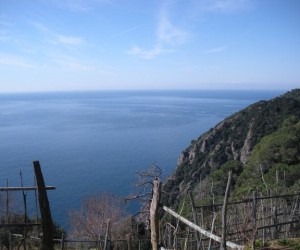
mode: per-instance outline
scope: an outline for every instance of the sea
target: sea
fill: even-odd
[[[105,192],[117,196],[125,197],[133,192],[133,186],[137,179],[137,172],[147,169],[154,163],[163,170],[163,178],[167,177],[175,170],[178,158],[181,152],[195,139],[228,116],[260,100],[268,100],[284,93],[284,90],[255,90],[149,90],[147,91],[110,91],[76,92],[20,93],[12,93],[0,94],[0,186],[34,186],[34,180],[33,161],[38,160],[42,169],[46,185],[57,188],[48,192],[52,216],[55,222],[65,229],[69,230],[69,211],[79,209],[84,198]],[[23,209],[22,192],[9,193],[15,203],[15,209],[22,213]],[[34,215],[36,210],[35,192],[26,192],[28,210]],[[129,212],[135,212],[136,207],[128,205]],[[2,199],[7,193],[1,192]]]

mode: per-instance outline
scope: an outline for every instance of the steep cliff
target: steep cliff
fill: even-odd
[[[293,116],[297,123],[300,118],[300,89],[295,89],[283,95],[268,101],[260,101],[230,116],[202,135],[183,151],[178,160],[178,164],[175,171],[166,181],[164,185],[164,190],[168,193],[166,200],[168,204],[172,204],[176,203],[177,198],[181,196],[188,190],[195,190],[199,185],[200,179],[203,184],[208,176],[218,170],[226,163],[235,162],[234,166],[240,166],[235,174],[239,176],[247,164],[255,146],[259,143],[262,138],[279,130],[286,119]]]

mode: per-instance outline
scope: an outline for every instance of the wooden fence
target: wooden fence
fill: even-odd
[[[163,241],[168,249],[213,249],[211,248],[225,249],[226,246],[235,249],[240,249],[249,244],[253,249],[259,245],[263,246],[265,242],[274,239],[300,237],[300,203],[299,199],[300,193],[275,195],[263,197],[255,191],[251,198],[238,201],[228,201],[228,196],[229,184],[227,186],[223,203],[198,206],[195,206],[193,195],[189,193],[191,209],[191,218],[187,219],[176,213],[169,208],[164,206],[163,209],[189,228],[181,227],[177,224],[166,223],[169,227],[166,228],[167,233],[163,233],[164,237]],[[227,182],[230,183],[230,174]],[[194,231],[192,234],[190,228]],[[180,238],[181,244],[178,243]]]
[[[19,237],[21,239],[17,247],[18,250],[22,246],[24,250],[28,249],[26,241],[28,237],[27,238],[28,229],[38,226],[43,228],[42,229],[41,246],[38,248],[44,250],[52,250],[54,246],[53,236],[54,230],[53,222],[49,203],[47,194],[47,190],[52,190],[56,188],[52,186],[46,186],[44,180],[39,161],[34,161],[33,163],[34,171],[35,175],[36,185],[32,187],[23,187],[23,180],[21,174],[21,187],[0,187],[0,192],[6,192],[6,209],[5,214],[1,216],[0,229],[6,230],[1,235],[0,242],[1,250],[4,244],[8,249],[13,249],[13,239]],[[19,218],[15,221],[11,218],[11,214],[9,210],[9,201],[10,203],[9,193],[13,191],[23,191],[24,213],[24,218],[22,223]],[[31,222],[28,217],[27,210],[27,195],[24,191],[33,191],[38,193],[36,197],[39,205],[41,218],[41,224],[37,221]],[[17,228],[22,229],[22,234],[17,234],[12,232],[11,228]]]
[[[180,212],[176,212],[170,208],[163,205],[161,199],[161,183],[158,178],[154,180],[152,196],[149,214],[150,214],[151,239],[134,239],[129,235],[125,240],[109,240],[108,233],[99,241],[84,241],[65,239],[63,235],[60,239],[53,239],[53,225],[49,203],[47,196],[47,190],[52,190],[56,187],[45,185],[39,162],[33,162],[37,185],[32,187],[0,187],[0,192],[6,192],[8,201],[8,192],[13,191],[37,191],[41,217],[41,223],[27,221],[26,208],[26,199],[24,199],[25,214],[23,223],[13,223],[9,218],[8,210],[5,220],[0,222],[0,229],[16,227],[22,228],[24,233],[20,234],[9,234],[10,240],[15,239],[15,242],[19,242],[16,249],[43,249],[48,250],[59,249],[63,250],[70,249],[116,249],[120,250],[149,249],[151,240],[152,249],[181,249],[185,250],[192,249],[243,249],[246,244],[255,249],[259,240],[262,244],[271,239],[295,237],[300,237],[300,193],[272,195],[265,197],[255,191],[250,198],[237,201],[229,201],[229,189],[231,181],[231,172],[229,175],[223,203],[195,206],[193,195],[189,192],[190,208],[190,218],[183,217]],[[42,234],[35,237],[26,235],[26,227],[42,227]],[[161,207],[170,217],[168,222],[161,223],[159,215]],[[0,239],[0,246],[3,250],[3,246]],[[13,249],[11,243],[9,249]]]

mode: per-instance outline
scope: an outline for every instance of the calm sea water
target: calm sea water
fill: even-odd
[[[80,202],[85,196],[106,191],[119,195],[128,195],[135,180],[136,171],[148,168],[155,161],[164,171],[164,176],[168,176],[176,167],[177,158],[183,149],[189,145],[192,139],[196,139],[203,133],[231,114],[259,100],[267,100],[285,92],[283,91],[124,91],[100,92],[52,93],[16,94],[0,94],[0,186],[6,186],[7,178],[10,186],[20,186],[19,170],[23,171],[24,185],[29,186],[33,185],[33,170],[32,161],[39,160],[43,171],[46,184],[56,186],[56,191],[49,191],[52,212],[54,219],[62,226],[68,229],[68,210],[80,208]],[[34,210],[34,202],[30,202],[29,209]],[[33,193],[27,196],[32,199]]]

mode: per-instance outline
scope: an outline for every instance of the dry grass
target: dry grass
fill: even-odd
[[[290,238],[288,239],[281,239],[268,242],[267,246],[259,249],[269,250],[267,249],[274,250],[284,249],[287,250],[300,250],[300,238]]]

